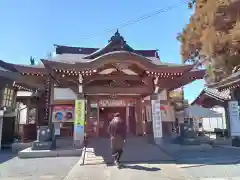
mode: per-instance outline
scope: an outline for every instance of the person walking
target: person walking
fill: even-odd
[[[114,117],[109,124],[108,130],[110,137],[112,153],[113,159],[114,157],[114,162],[116,166],[120,167],[120,159],[122,155],[125,142],[126,138],[126,128],[125,121],[120,118],[120,113],[116,113],[114,116]]]

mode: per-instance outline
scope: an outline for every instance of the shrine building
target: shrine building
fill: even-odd
[[[204,70],[196,70],[193,65],[165,63],[161,61],[157,50],[137,50],[130,46],[117,31],[110,39],[105,47],[101,48],[74,47],[59,45],[55,45],[56,56],[46,59],[41,59],[40,65],[27,66],[23,65],[11,64],[20,74],[22,80],[14,83],[19,86],[24,86],[24,82],[29,84],[38,92],[37,96],[31,96],[30,100],[26,101],[30,97],[23,97],[19,98],[28,106],[37,108],[36,126],[41,126],[54,124],[55,134],[63,137],[68,136],[73,136],[74,124],[75,99],[84,99],[85,105],[85,132],[89,137],[102,136],[107,136],[107,129],[109,122],[112,118],[114,113],[119,112],[121,116],[125,121],[127,126],[127,131],[129,135],[135,135],[156,134],[156,129],[160,129],[160,136],[168,136],[175,120],[175,113],[169,99],[169,92],[179,88],[197,79],[202,79],[205,73]],[[160,117],[160,127],[156,125],[155,121],[154,108],[158,108],[161,112]],[[157,101],[159,102],[159,107],[152,104]]]

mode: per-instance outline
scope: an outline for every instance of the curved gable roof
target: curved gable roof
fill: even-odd
[[[154,57],[159,59],[159,56],[157,52],[159,50],[135,50],[130,46],[128,45],[124,39],[120,34],[118,30],[110,39],[105,47],[101,48],[95,48],[75,47],[58,45],[55,44],[56,48],[56,54],[80,54],[84,55],[84,58],[87,59],[94,59],[97,57],[110,52],[117,51],[124,51],[133,52],[140,55],[147,57]]]
[[[195,65],[186,65],[170,66],[166,64],[156,63],[158,61],[154,61],[145,57],[132,52],[124,51],[113,51],[115,52],[110,52],[102,55],[93,59],[86,59],[86,61],[75,60],[77,61],[71,63],[47,60],[42,59],[42,61],[45,65],[50,66],[53,68],[72,69],[76,69],[80,70],[85,69],[96,69],[103,66],[104,64],[125,63],[129,63],[138,65],[138,66],[144,70],[148,71],[152,71],[164,73],[173,72],[181,72],[190,71],[193,67]]]

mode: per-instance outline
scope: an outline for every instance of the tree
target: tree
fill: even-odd
[[[223,78],[231,74],[233,69],[240,64],[240,0],[190,0],[188,7],[190,8],[194,8],[194,14],[190,18],[189,22],[183,30],[181,34],[179,34],[177,38],[181,43],[181,53],[183,58],[183,62],[188,62],[186,61],[194,62],[198,61],[205,65],[208,70],[207,72],[213,82],[219,81]]]

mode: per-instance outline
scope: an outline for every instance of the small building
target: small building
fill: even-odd
[[[222,117],[204,118],[198,121],[196,126],[200,127],[202,129],[206,132],[214,133],[218,133],[222,134],[223,130],[225,132],[228,128],[229,130],[228,111],[228,103],[231,99],[230,92],[230,90],[220,91],[217,89],[213,88],[209,88],[205,87],[199,95],[191,104],[192,105],[196,104],[209,109],[213,110],[218,113],[222,114]]]
[[[131,47],[117,31],[109,40],[107,45],[102,48],[74,47],[59,45],[55,45],[56,51],[56,56],[46,59],[41,59],[42,64],[35,66],[13,65],[21,75],[28,83],[33,84],[41,90],[38,97],[31,98],[30,103],[32,107],[34,103],[37,109],[38,117],[36,121],[37,126],[51,125],[54,124],[55,130],[55,135],[66,137],[73,136],[74,126],[75,100],[84,100],[85,104],[85,133],[90,137],[104,137],[108,135],[107,130],[108,125],[114,113],[119,112],[126,122],[128,135],[137,135],[154,134],[159,137],[169,136],[174,121],[175,121],[173,108],[170,101],[169,94],[172,90],[179,88],[197,79],[202,79],[205,73],[205,70],[198,70],[194,69],[194,65],[172,64],[162,62],[160,58],[157,50],[137,50]]]
[[[0,106],[3,111],[4,108],[4,111],[2,115],[1,113],[0,120],[0,150],[2,146],[3,147],[7,146],[7,147],[13,143],[15,135],[17,128],[17,123],[16,118],[17,114],[16,101],[16,95],[17,91],[21,89],[25,91],[28,90],[27,86],[23,87],[19,86],[16,82],[17,81],[21,82],[21,75],[17,71],[12,65],[1,60],[0,61],[0,79],[1,83],[0,90]]]
[[[237,137],[237,138],[233,140],[233,144],[239,146],[240,142],[239,138],[240,136],[240,123],[239,118],[240,120],[239,113],[240,91],[240,74],[239,67],[235,67],[231,75],[227,77],[222,79],[221,81],[214,83],[209,83],[206,85],[210,88],[213,88],[218,89],[221,93],[228,92],[229,94],[230,99],[226,102],[225,107],[225,109],[227,113],[228,124],[229,136],[233,137]]]

